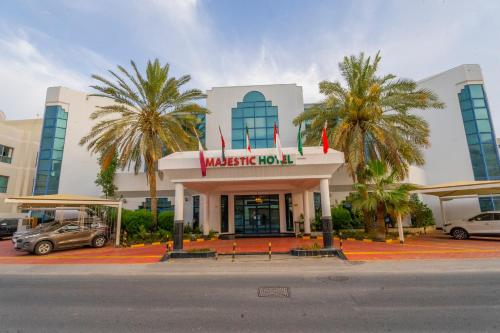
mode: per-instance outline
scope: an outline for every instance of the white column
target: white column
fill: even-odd
[[[121,228],[121,224],[122,208],[123,202],[120,200],[119,204],[117,210],[118,208],[117,214],[116,229],[115,242],[115,246],[119,246],[120,244]]]
[[[442,222],[441,226],[444,226],[442,225],[446,224],[446,216],[444,208],[443,201],[441,197],[439,197],[440,210]]]
[[[303,195],[303,206],[304,226],[304,233],[306,234],[310,234],[311,232],[311,227],[310,222],[311,216],[310,218],[309,192],[304,190]]]
[[[184,219],[184,187],[182,183],[175,183],[175,200],[174,205],[175,203],[174,212],[174,221],[183,221]]]
[[[229,234],[233,234],[235,233],[234,214],[234,196],[235,195],[231,194],[228,196],[228,200],[229,218],[229,225],[228,232]]]
[[[208,220],[209,221],[208,228],[210,230],[219,231],[220,233],[220,195],[218,194],[211,194],[208,196],[209,206],[208,211],[209,209]]]
[[[321,204],[322,208],[322,217],[331,217],[330,201],[330,197],[329,182],[328,178],[320,179]]]
[[[202,218],[202,231],[204,236],[208,236],[210,230],[210,226],[209,221],[210,223],[209,216],[209,199],[207,195],[206,194],[202,194],[200,195],[200,199]]]

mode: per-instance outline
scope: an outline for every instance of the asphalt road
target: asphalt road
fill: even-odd
[[[343,332],[378,331],[391,332],[418,331],[423,332],[466,331],[500,332],[500,271],[452,272],[427,271],[423,273],[406,272],[396,269],[394,273],[365,271],[355,272],[343,267],[338,273],[320,274],[302,274],[298,272],[267,274],[195,274],[157,275],[153,274],[100,276],[89,274],[84,275],[44,274],[0,275],[0,332],[180,332],[184,331],[219,332],[267,332],[304,332],[308,331]],[[289,287],[290,297],[258,297],[258,287]]]

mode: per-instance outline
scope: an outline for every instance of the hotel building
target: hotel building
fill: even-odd
[[[292,84],[216,87],[208,90],[206,104],[209,112],[201,129],[206,148],[205,155],[209,163],[206,178],[201,175],[198,151],[174,153],[160,160],[159,167],[166,176],[158,181],[159,210],[176,210],[176,217],[187,223],[198,223],[205,234],[212,230],[229,235],[263,235],[295,232],[299,226],[296,222],[304,218],[303,228],[306,233],[310,232],[310,222],[316,211],[340,202],[351,191],[352,183],[343,164],[344,160],[341,152],[330,150],[325,156],[320,147],[304,147],[304,156],[299,155],[296,147],[297,129],[291,121],[304,110],[302,87]],[[422,167],[412,167],[407,181],[419,184],[434,184],[457,181],[500,179],[500,166],[491,115],[480,67],[476,65],[463,65],[418,82],[419,86],[433,90],[447,106],[442,110],[414,111],[429,122],[431,130],[431,146],[425,150],[426,164]],[[44,120],[36,176],[33,191],[35,195],[60,193],[99,196],[101,191],[94,183],[99,168],[96,156],[92,156],[78,142],[93,127],[89,115],[99,106],[109,105],[111,101],[61,87],[52,87],[47,90]],[[145,173],[135,174],[125,169],[116,175],[117,194],[124,198],[126,209],[150,208]],[[450,219],[468,216],[483,210],[495,209],[500,203],[490,198],[451,201],[445,204]],[[273,123],[278,125],[286,163],[278,164],[273,143]],[[423,196],[434,212],[438,225],[441,225],[438,200]],[[219,161],[221,154],[219,125],[223,133],[226,144],[226,162]],[[245,150],[245,127],[248,127],[252,149],[250,153]]]

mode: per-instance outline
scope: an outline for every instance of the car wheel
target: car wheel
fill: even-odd
[[[42,241],[35,245],[34,252],[37,255],[46,255],[53,251],[53,246],[51,242],[47,241]]]
[[[106,237],[101,235],[94,238],[92,242],[92,246],[96,248],[100,248],[104,246],[106,243]]]
[[[462,228],[456,228],[451,231],[451,233],[452,237],[458,240],[464,240],[468,238],[469,236],[466,230]]]

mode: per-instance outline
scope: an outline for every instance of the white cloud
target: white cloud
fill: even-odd
[[[61,85],[83,90],[87,83],[86,77],[72,70],[63,67],[54,62],[48,57],[40,52],[30,41],[23,36],[11,36],[4,38],[0,38],[0,89],[2,95],[0,102],[0,107],[6,114],[9,119],[33,118],[37,115],[43,115],[46,88],[50,86]]]
[[[147,58],[159,57],[164,61],[169,61],[174,75],[188,73],[193,76],[192,85],[206,90],[214,86],[283,83],[296,83],[303,87],[305,102],[314,102],[322,98],[318,91],[318,83],[323,80],[339,80],[337,65],[343,56],[365,51],[368,55],[382,50],[382,71],[418,80],[463,63],[481,63],[484,72],[492,110],[500,107],[500,67],[496,59],[500,49],[496,35],[500,28],[500,22],[494,17],[500,7],[496,2],[478,4],[469,1],[431,2],[427,1],[405,2],[398,1],[386,2],[371,1],[351,3],[342,7],[341,22],[330,23],[325,21],[317,22],[311,17],[310,23],[315,29],[310,35],[304,34],[296,45],[290,42],[291,38],[274,39],[263,37],[250,46],[246,40],[228,39],[229,27],[221,27],[210,14],[208,2],[193,0],[137,0],[133,2],[120,2],[116,9],[122,16],[127,18],[115,33],[119,36],[127,36],[129,50],[113,50],[115,44],[110,44],[109,49],[121,54],[126,59],[133,57],[141,66]],[[12,119],[13,111],[27,115],[42,111],[44,90],[50,85],[66,85],[80,89],[87,89],[90,73],[101,73],[124,59],[109,61],[98,52],[76,45],[77,41],[61,42],[57,52],[63,54],[62,58],[40,51],[26,35],[18,33],[9,37],[0,37],[0,74],[4,79],[0,83],[0,88],[4,92],[0,105]],[[88,2],[82,10],[77,6],[75,12],[97,14],[113,4],[105,2]],[[493,112],[496,128],[500,128],[500,113]],[[64,57],[77,59],[70,64],[64,61]],[[68,8],[74,7],[71,2],[65,2]]]

